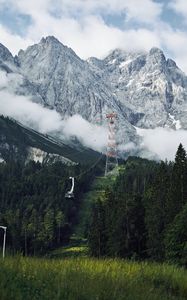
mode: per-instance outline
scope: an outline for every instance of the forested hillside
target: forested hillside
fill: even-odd
[[[186,152],[180,143],[174,162],[161,162],[159,163],[138,158],[129,158],[112,186],[108,186],[105,193],[100,193],[95,201],[93,207],[91,224],[90,229],[89,243],[93,256],[104,256],[128,258],[147,259],[162,261],[166,260],[183,265],[187,265],[187,171],[187,159]]]
[[[67,166],[59,162],[49,165],[32,162],[24,165],[14,161],[0,164],[0,224],[7,227],[7,247],[11,253],[21,252],[25,254],[45,254],[47,250],[64,245],[68,240],[77,221],[77,217],[81,201],[82,193],[89,187],[89,183],[93,180],[93,176],[99,172],[99,166],[91,167],[77,165],[71,166]],[[71,185],[69,180],[69,176],[75,176],[75,198],[65,198],[66,192],[70,189]],[[0,241],[3,237],[2,230],[0,233]]]

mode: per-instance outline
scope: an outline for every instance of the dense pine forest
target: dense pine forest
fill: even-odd
[[[89,182],[93,180],[93,175],[99,173],[99,167],[88,168],[79,165],[67,166],[59,162],[49,165],[42,164],[31,161],[25,165],[14,161],[0,164],[0,224],[7,227],[7,247],[12,254],[20,252],[26,255],[32,255],[45,254],[47,250],[67,244],[73,228],[76,224],[82,193],[89,187]],[[75,176],[75,198],[65,198],[66,192],[70,189],[71,183],[68,176]],[[0,235],[0,240],[3,241],[3,233],[1,230]]]
[[[174,162],[156,162],[138,158],[129,158],[121,170],[113,185],[109,187],[105,192],[100,194],[94,202],[90,227],[89,243],[92,255],[99,257],[102,256],[117,257],[135,259],[150,259],[156,261],[167,261],[187,266],[187,165],[187,160],[186,151],[180,143],[177,151]]]
[[[174,162],[158,162],[134,157],[130,157],[120,165],[118,175],[112,180],[113,175],[106,180],[107,184],[101,178],[100,190],[93,194],[91,216],[86,232],[90,254],[97,257],[116,257],[141,260],[167,261],[187,266],[187,157],[185,149],[180,143]],[[90,190],[94,177],[102,174],[103,162],[92,168],[88,169],[79,165],[69,166],[64,165],[60,162],[46,165],[31,161],[25,165],[12,161],[8,163],[0,163],[0,224],[8,227],[7,234],[7,247],[10,253],[21,253],[25,255],[42,255],[53,249],[66,245],[77,224],[83,194]],[[70,187],[69,176],[76,176],[75,197],[70,199],[65,198],[65,193]],[[0,239],[3,240],[3,232],[1,232]]]

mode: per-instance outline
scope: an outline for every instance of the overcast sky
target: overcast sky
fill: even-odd
[[[0,0],[0,42],[7,46],[13,54],[16,54],[20,48],[24,49],[29,45],[38,42],[43,36],[52,35],[56,37],[63,43],[70,47],[82,58],[88,58],[89,56],[104,57],[111,50],[118,47],[128,50],[149,50],[151,47],[156,46],[164,50],[167,57],[173,58],[182,69],[187,73],[187,0],[54,0]]]

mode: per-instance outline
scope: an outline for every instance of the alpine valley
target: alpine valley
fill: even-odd
[[[50,36],[42,39],[39,43],[22,50],[14,57],[6,47],[0,44],[0,296],[0,300],[52,300],[96,300],[187,300],[187,153],[180,139],[174,141],[177,150],[174,161],[162,159],[154,149],[146,148],[146,138],[142,132],[151,132],[154,144],[159,150],[164,143],[165,152],[169,152],[171,145],[168,138],[161,133],[162,142],[158,143],[155,132],[162,131],[178,135],[187,133],[187,77],[171,59],[167,59],[160,49],[154,47],[147,53],[130,53],[117,49],[102,59],[92,57],[86,60],[79,58],[72,49],[65,46],[54,37]],[[118,115],[116,125],[110,118],[112,112]],[[33,9],[37,9],[36,2],[31,0]],[[113,137],[116,133],[118,148]],[[120,152],[117,160],[116,147]],[[109,130],[107,126],[107,117],[109,117]],[[107,156],[105,154],[108,138]]]
[[[80,115],[91,123],[95,123],[99,120],[100,124],[104,124],[106,113],[115,111],[118,116],[118,138],[122,144],[126,144],[133,143],[141,153],[141,137],[138,135],[137,128],[143,128],[147,129],[151,128],[164,127],[175,129],[187,129],[187,76],[179,69],[174,61],[165,57],[163,52],[157,48],[152,48],[148,53],[138,52],[133,52],[129,53],[119,49],[116,49],[103,59],[99,59],[92,57],[87,60],[83,60],[77,56],[73,50],[64,45],[53,36],[49,36],[43,39],[37,44],[28,47],[25,51],[21,50],[15,58],[6,47],[0,44],[0,76],[6,76],[6,85],[0,84],[0,92],[7,90],[14,95],[19,95],[28,96],[31,101],[38,103],[47,108],[58,112],[65,119],[76,114]],[[3,134],[1,134],[1,144]]]

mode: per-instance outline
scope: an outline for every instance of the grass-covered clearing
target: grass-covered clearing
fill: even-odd
[[[187,299],[187,271],[172,266],[146,263],[137,263],[118,260],[99,260],[87,258],[79,258],[59,260],[38,259],[18,257],[11,257],[0,261],[0,299],[3,300],[44,299],[81,300],[145,300],[158,300]]]

